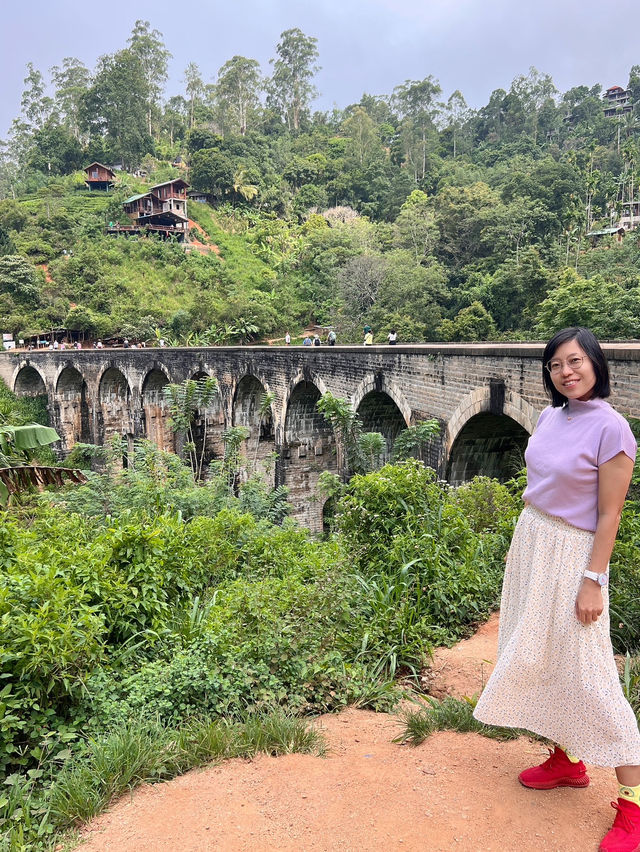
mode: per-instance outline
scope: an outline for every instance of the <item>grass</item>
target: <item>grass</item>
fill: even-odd
[[[434,732],[444,730],[452,730],[462,733],[477,733],[489,738],[505,741],[515,739],[522,735],[531,735],[527,732],[517,729],[485,725],[474,718],[473,713],[476,701],[472,699],[460,699],[448,697],[440,701],[434,698],[426,698],[426,704],[417,710],[409,710],[401,717],[405,729],[394,741],[418,746]]]
[[[226,269],[230,275],[252,285],[257,289],[270,291],[272,287],[274,278],[273,269],[253,252],[244,235],[230,233],[222,227],[212,207],[207,204],[189,203],[189,216],[203,228],[212,243],[218,245]]]
[[[88,740],[83,755],[68,759],[46,789],[33,796],[36,778],[16,778],[0,799],[0,850],[15,852],[26,850],[48,850],[61,840],[59,832],[86,822],[104,810],[112,801],[141,784],[170,779],[191,769],[235,757],[249,758],[259,753],[277,756],[294,752],[324,756],[326,749],[324,737],[306,720],[291,716],[280,708],[264,714],[252,714],[238,722],[203,719],[196,719],[178,729],[167,728],[159,723],[132,721],[99,739]]]
[[[521,736],[532,736],[531,732],[519,729],[492,726],[483,724],[472,716],[478,698],[458,699],[449,696],[441,701],[428,696],[417,710],[409,710],[401,716],[404,729],[394,741],[418,746],[433,733],[442,730],[452,730],[463,733],[477,733],[486,737],[503,741],[517,738]],[[627,654],[621,680],[623,691],[631,705],[640,724],[640,657],[633,658]]]

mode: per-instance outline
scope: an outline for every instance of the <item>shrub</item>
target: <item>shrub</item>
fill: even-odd
[[[3,640],[0,649],[0,665],[3,679],[0,693],[0,772],[15,766],[29,766],[39,759],[42,741],[54,733],[58,735],[74,733],[74,726],[71,720],[71,709],[81,695],[87,675],[104,657],[104,619],[96,607],[91,605],[85,591],[72,584],[53,567],[37,564],[27,566],[16,563],[0,574],[0,629]]]
[[[619,653],[640,653],[640,553],[638,549],[640,538],[640,504],[633,500],[624,508],[617,539],[611,559],[611,579],[609,598],[612,638],[615,650]]]
[[[506,530],[510,526],[522,506],[521,502],[512,494],[506,486],[489,477],[477,476],[473,480],[458,487],[452,493],[452,499],[460,508],[475,532]]]
[[[387,648],[400,648],[407,664],[417,666],[426,649],[424,641],[444,642],[459,638],[470,626],[482,620],[497,603],[508,536],[501,532],[487,531],[487,524],[496,524],[495,512],[486,510],[481,499],[481,491],[494,490],[508,506],[511,499],[500,485],[496,490],[482,484],[471,487],[459,497],[443,483],[438,482],[434,472],[415,459],[400,464],[384,466],[379,472],[353,478],[339,504],[336,524],[345,540],[345,547],[360,572],[372,619],[372,635],[381,628]]]

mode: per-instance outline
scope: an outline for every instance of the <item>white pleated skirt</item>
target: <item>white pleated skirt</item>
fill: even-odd
[[[593,543],[593,533],[579,529],[527,505],[519,518],[508,556],[502,593],[496,666],[477,704],[473,716],[487,724],[525,729],[553,741],[590,764],[602,766],[640,765],[640,733],[635,715],[623,694],[613,654],[609,629],[608,590],[603,588],[604,611],[595,623],[585,626],[575,617],[575,601],[584,571],[588,567]]]

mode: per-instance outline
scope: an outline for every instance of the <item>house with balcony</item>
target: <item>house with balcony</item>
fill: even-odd
[[[123,202],[123,207],[130,221],[129,225],[111,224],[106,231],[111,234],[126,233],[139,233],[144,230],[157,233],[165,238],[173,237],[183,242],[188,233],[187,194],[188,183],[181,179],[176,179],[152,186],[148,192],[131,196]]]
[[[633,230],[640,225],[640,198],[632,201],[623,202],[620,216],[617,225],[627,231]]]
[[[164,213],[171,214],[186,223],[188,222],[187,211],[187,190],[190,184],[179,178],[151,187],[150,192],[156,195],[160,200],[162,204],[162,209]]]
[[[606,90],[603,96],[603,101],[604,115],[607,117],[614,117],[621,114],[629,113],[633,109],[630,90],[617,86],[613,86]]]
[[[90,190],[100,190],[107,191],[115,185],[115,172],[110,168],[98,162],[95,162],[84,168],[86,176],[84,181]]]

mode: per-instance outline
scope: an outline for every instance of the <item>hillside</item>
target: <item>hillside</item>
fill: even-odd
[[[82,172],[42,188],[38,193],[16,200],[0,202],[0,219],[13,245],[10,257],[20,257],[36,267],[26,298],[18,289],[2,295],[3,328],[21,337],[56,327],[84,331],[99,338],[117,334],[135,339],[152,339],[158,327],[164,336],[183,342],[189,333],[257,321],[262,332],[271,332],[276,326],[275,318],[286,317],[286,307],[273,294],[274,267],[260,257],[246,238],[232,232],[207,204],[190,203],[188,212],[194,223],[194,240],[211,250],[193,251],[191,245],[166,242],[150,237],[109,236],[104,233],[108,221],[127,221],[120,204],[130,191],[145,191],[146,185],[128,175],[121,175],[115,192],[109,194],[80,188]]]
[[[51,70],[51,83],[29,62],[19,115],[0,151],[0,326],[20,336],[52,328],[152,339],[157,327],[166,339],[215,343],[276,337],[314,323],[336,327],[339,342],[360,342],[364,324],[372,325],[378,343],[394,328],[400,341],[544,338],[563,325],[584,324],[602,338],[635,338],[640,324],[640,65],[631,66],[625,86],[579,85],[561,93],[549,75],[532,68],[488,94],[485,106],[470,110],[460,90],[446,98],[437,79],[430,74],[326,112],[311,112],[318,41],[295,28],[281,33],[271,79],[262,78],[257,61],[237,55],[220,67],[217,83],[205,86],[195,62],[189,65],[184,93],[162,99],[168,56],[162,34],[140,19],[123,49],[101,57],[93,71],[69,56]],[[106,239],[104,225],[123,219],[122,201],[159,183],[180,176],[214,205],[190,204],[190,215],[203,229],[193,250],[141,240]],[[82,168],[95,161],[117,169],[117,189],[108,195],[85,192]]]

